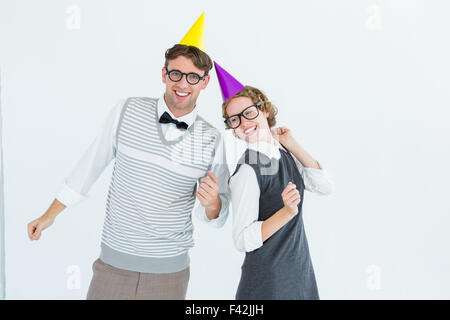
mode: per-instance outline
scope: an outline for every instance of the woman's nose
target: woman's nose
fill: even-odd
[[[245,126],[244,125],[248,122],[250,122],[252,121],[247,119],[241,115],[240,118],[240,123],[241,121],[240,126],[241,128]]]

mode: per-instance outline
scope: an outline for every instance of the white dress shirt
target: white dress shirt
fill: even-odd
[[[240,251],[245,252],[249,252],[257,249],[263,245],[262,236],[262,225],[263,221],[258,221],[259,213],[259,202],[260,190],[256,175],[252,167],[247,164],[243,164],[238,171],[231,178],[229,183],[231,194],[231,199],[233,214],[233,222],[232,231],[235,247]],[[301,163],[291,154],[304,181],[305,190],[321,195],[326,195],[331,193],[334,189],[334,185],[327,171],[319,164],[320,169],[303,167]],[[274,138],[272,143],[265,142],[249,143],[248,148],[262,153],[271,158],[279,159],[281,157],[280,152],[281,145]]]
[[[65,179],[60,189],[57,193],[56,198],[67,207],[71,207],[79,203],[87,198],[89,190],[104,170],[115,157],[117,148],[116,141],[116,133],[122,109],[127,99],[121,99],[112,109],[109,113],[98,135],[85,152],[73,169]],[[218,218],[210,220],[207,216],[204,208],[196,197],[193,213],[201,220],[208,223],[212,226],[219,227],[225,223],[228,214],[229,198],[229,189],[228,185],[229,171],[225,164],[226,163],[223,139],[221,135],[215,154],[210,171],[219,179],[219,194],[222,203],[222,207]],[[185,122],[190,126],[194,123],[197,115],[197,109],[181,117],[177,118],[173,115],[167,106],[164,99],[164,94],[159,98],[157,110],[159,118],[165,111],[174,119]],[[186,130],[178,129],[174,123],[160,123],[164,137],[168,141],[175,140],[187,132]]]

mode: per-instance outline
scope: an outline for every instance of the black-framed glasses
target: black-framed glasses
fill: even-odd
[[[204,80],[206,76],[207,75],[201,76],[196,73],[192,72],[188,73],[184,73],[179,70],[175,70],[167,71],[166,69],[166,73],[169,77],[171,81],[177,82],[181,80],[184,74],[186,77],[186,79],[188,83],[192,85],[196,85],[200,80]]]
[[[262,104],[262,101],[259,101],[259,102],[244,109],[241,113],[228,117],[224,122],[227,125],[231,128],[234,129],[240,126],[241,122],[241,116],[248,120],[250,120],[254,119],[259,115],[259,111],[258,107]]]

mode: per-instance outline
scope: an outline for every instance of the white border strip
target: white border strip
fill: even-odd
[[[6,289],[5,268],[5,230],[4,207],[4,188],[3,165],[3,155],[2,130],[3,126],[2,125],[3,119],[2,115],[1,92],[1,71],[0,73],[0,299],[5,299],[6,295]]]

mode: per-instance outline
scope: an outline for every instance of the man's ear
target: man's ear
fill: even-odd
[[[166,69],[164,66],[162,69],[162,81],[165,85],[166,81]]]
[[[206,88],[209,83],[210,79],[210,75],[208,74],[203,81],[202,86],[201,90],[202,88],[202,90]]]

